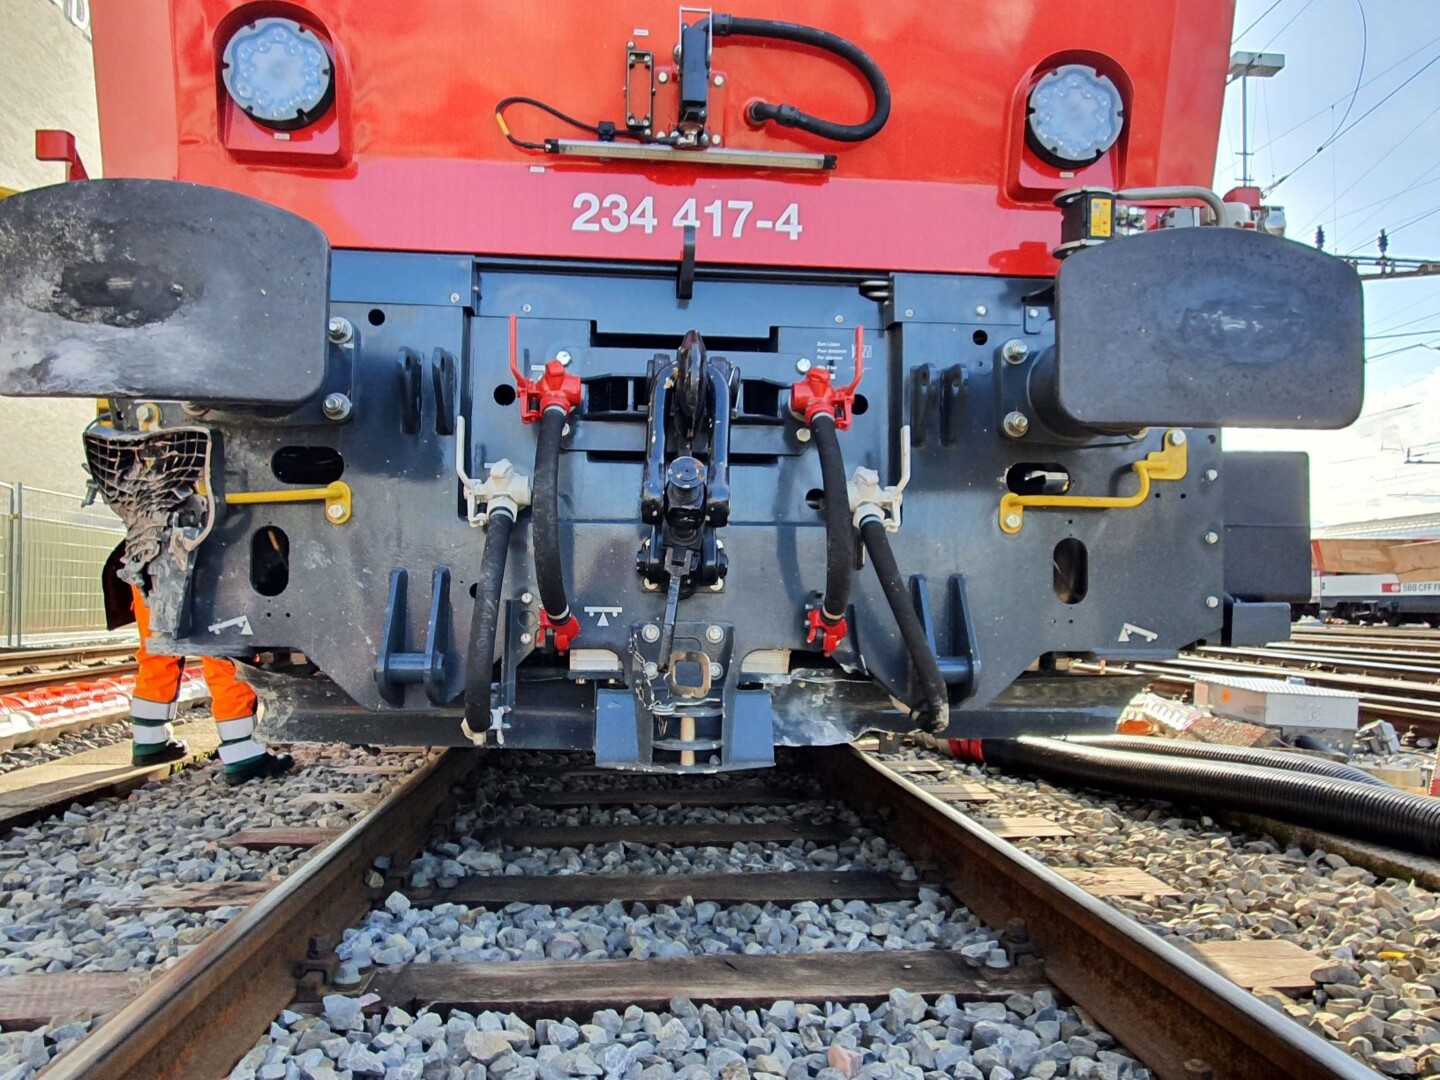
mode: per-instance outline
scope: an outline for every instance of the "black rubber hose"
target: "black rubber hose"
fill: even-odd
[[[860,142],[875,136],[887,122],[891,106],[891,97],[887,80],[878,65],[865,51],[846,39],[824,30],[794,23],[717,14],[713,18],[712,31],[715,38],[738,36],[755,37],[794,42],[827,51],[842,58],[856,68],[869,84],[874,98],[874,106],[868,119],[858,124],[843,124],[812,116],[788,104],[774,104],[762,101],[752,103],[747,110],[748,118],[757,123],[772,121],[784,127],[794,127],[827,139],[843,142]]]
[[[1059,782],[1106,789],[1126,794],[1262,815],[1427,855],[1440,855],[1440,800],[1386,787],[1233,762],[1217,762],[1098,748],[1055,739],[1025,736],[1014,740],[982,740],[981,753],[986,763]]]
[[[868,517],[861,524],[862,538],[905,645],[922,691],[924,701],[919,705],[911,704],[912,717],[933,732],[942,732],[949,726],[949,705],[948,690],[934,653],[926,636],[905,581],[898,568],[882,522],[877,517]]]
[[[495,657],[495,642],[499,618],[500,599],[514,518],[508,509],[499,509],[489,514],[479,576],[476,585],[476,597],[470,628],[467,658],[465,697],[466,717],[473,731],[478,731],[477,724],[489,725],[491,678]]]
[[[562,435],[567,422],[567,413],[560,406],[545,409],[540,420],[536,451],[532,508],[532,528],[536,579],[543,609],[554,623],[563,623],[571,617],[566,593],[560,549],[558,473]]]
[[[1110,749],[1212,760],[1222,760],[1282,769],[1385,787],[1390,787],[1384,781],[1356,767],[1308,755],[1270,749],[1207,744],[1162,738],[1140,737],[1117,735],[1071,736],[1064,740],[1076,744]]]
[[[822,601],[822,618],[831,625],[845,617],[849,605],[855,561],[854,530],[850,510],[846,473],[833,416],[819,412],[810,424],[820,460],[824,498],[827,549],[825,594]]]

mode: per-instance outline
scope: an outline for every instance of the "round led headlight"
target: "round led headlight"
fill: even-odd
[[[1112,80],[1088,65],[1075,63],[1063,65],[1043,75],[1031,91],[1028,102],[1027,138],[1033,150],[1045,161],[1058,167],[1071,168],[1090,164],[1113,146],[1120,134],[1124,120],[1124,107],[1120,92]]]
[[[240,27],[226,44],[222,59],[222,78],[227,92],[239,107],[256,122],[276,130],[290,130],[308,125],[324,113],[334,98],[333,63],[324,45],[314,33],[293,20],[269,16]]]

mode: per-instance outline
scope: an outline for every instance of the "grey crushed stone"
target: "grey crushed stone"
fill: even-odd
[[[1296,1000],[1264,988],[1256,991],[1261,1000],[1326,1037],[1383,1074],[1393,1076],[1440,1076],[1440,895],[1406,881],[1380,878],[1336,853],[1300,850],[1261,834],[1233,832],[1205,816],[1186,816],[1171,804],[1057,787],[1048,783],[962,765],[950,759],[919,751],[892,756],[940,761],[946,773],[913,777],[922,784],[980,779],[1001,798],[985,804],[985,813],[1043,816],[1072,827],[1076,837],[1019,839],[1011,842],[1052,867],[1120,866],[1141,869],[1180,891],[1178,895],[1105,900],[1161,934],[1195,942],[1246,939],[1290,941],[1317,954],[1317,991]]]
[[[667,1012],[649,1012],[636,1006],[594,1013],[587,1022],[544,1018],[532,1025],[513,1014],[452,1012],[446,1017],[427,1011],[414,1016],[399,1008],[370,1014],[356,1030],[349,998],[327,997],[323,1016],[283,1015],[231,1073],[232,1080],[328,1080],[332,1077],[379,1076],[412,1080],[556,1080],[580,1076],[624,1077],[628,1080],[771,1080],[849,1080],[854,1077],[980,1080],[1069,1077],[1097,1080],[1148,1080],[1150,1073],[1124,1052],[1079,1009],[1059,1007],[1050,992],[1013,996],[1003,1003],[957,1003],[950,994],[928,999],[897,988],[879,1005],[777,1002],[764,1009],[718,1009],[676,997]]]
[[[335,952],[341,961],[361,971],[372,966],[387,967],[411,963],[606,959],[833,951],[858,952],[909,949],[957,949],[973,966],[1009,966],[996,934],[938,890],[922,889],[920,900],[873,904],[860,901],[801,902],[789,906],[746,904],[724,906],[710,902],[647,905],[616,902],[573,909],[515,902],[497,911],[457,904],[439,904],[432,908],[413,907],[402,894],[392,894],[384,909],[371,912],[359,927],[347,929]]]
[[[138,789],[127,798],[77,806],[36,825],[12,830],[0,837],[0,976],[67,971],[144,972],[165,970],[242,910],[238,905],[195,914],[172,909],[133,914],[113,914],[113,906],[141,897],[147,888],[203,882],[252,881],[283,877],[310,856],[309,849],[279,848],[264,852],[228,847],[219,842],[241,828],[287,825],[343,826],[363,811],[292,805],[296,796],[305,793],[382,790],[402,777],[342,776],[334,770],[352,764],[419,764],[415,755],[371,756],[361,749],[325,746],[301,748],[302,762],[316,762],[284,777],[230,789],[213,762]],[[0,1032],[0,1079],[30,1075],[43,1050],[47,1060],[81,1035],[91,1017],[77,1014],[34,1032]]]

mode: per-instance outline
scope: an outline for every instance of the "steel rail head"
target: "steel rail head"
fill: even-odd
[[[225,1075],[251,1049],[295,993],[297,969],[312,937],[337,934],[358,919],[370,905],[363,878],[378,855],[406,855],[422,843],[430,822],[453,788],[474,766],[478,755],[453,748],[422,766],[327,847],[157,979],[132,1002],[45,1070],[48,1080],[141,1080]]]
[[[1204,1061],[1214,1076],[1235,1080],[1315,1079],[1372,1080],[1375,1074],[1365,1066],[1124,915],[852,746],[813,751],[819,769],[833,781],[838,795],[859,810],[888,811],[887,834],[913,857],[928,856],[942,866],[949,889],[992,927],[1022,918],[1048,978],[1163,1080],[1187,1080],[1187,1062]]]

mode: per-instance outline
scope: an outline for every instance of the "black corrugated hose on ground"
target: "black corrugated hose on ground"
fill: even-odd
[[[1397,789],[1229,761],[1209,761],[1095,747],[1057,739],[1027,736],[1011,740],[967,740],[959,744],[970,758],[1013,772],[1025,773],[1068,784],[1100,788],[1134,796],[1263,815],[1427,855],[1440,855],[1440,799],[1415,795]]]
[[[1308,755],[1272,749],[1211,744],[1143,736],[1098,735],[1094,736],[1068,736],[1065,741],[1080,745],[1219,761],[1223,760],[1325,776],[1383,787],[1390,787],[1384,781],[1354,766]]]

